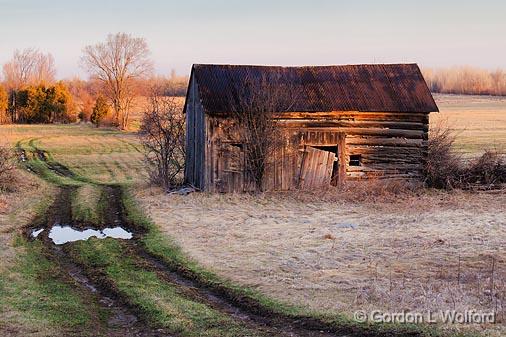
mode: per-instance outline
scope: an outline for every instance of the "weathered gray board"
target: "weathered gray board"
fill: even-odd
[[[334,163],[336,159],[335,153],[318,149],[307,145],[304,150],[299,181],[299,188],[304,189],[311,189],[319,187],[329,186],[331,181]]]

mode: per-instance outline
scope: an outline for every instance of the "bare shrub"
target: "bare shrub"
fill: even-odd
[[[496,151],[488,150],[478,158],[465,162],[461,155],[454,151],[453,147],[455,140],[455,136],[449,128],[443,125],[439,125],[431,130],[428,145],[428,153],[425,171],[425,183],[428,187],[432,187],[442,189],[469,189],[477,186],[484,189],[494,188],[501,184],[506,183],[506,162],[504,156],[500,154]]]
[[[145,150],[145,159],[148,166],[150,178],[152,182],[165,188],[170,189],[181,183],[181,174],[184,170],[185,156],[185,120],[182,110],[182,106],[172,97],[158,96],[156,89],[154,93],[150,98],[148,110],[144,115],[141,122],[140,132],[141,140]]]
[[[16,168],[15,161],[15,157],[13,151],[8,148],[8,147],[0,145],[0,192],[5,191],[10,191],[14,190],[13,182],[14,174],[15,166]]]
[[[462,164],[462,159],[460,155],[453,151],[453,147],[456,137],[449,127],[443,124],[439,124],[430,130],[428,145],[428,152],[425,170],[425,182],[428,187],[447,189],[457,188],[462,185],[462,181],[461,177],[463,169]]]
[[[255,77],[251,76],[244,79],[244,83],[237,93],[232,115],[239,128],[239,132],[243,146],[245,167],[245,172],[253,183],[256,190],[261,192],[264,188],[265,173],[270,164],[270,159],[276,150],[282,143],[283,139],[275,118],[280,113],[288,111],[295,101],[293,86],[288,83],[282,83],[280,74],[272,74]]]
[[[476,184],[491,188],[499,184],[506,183],[506,162],[504,156],[498,153],[497,151],[487,150],[482,156],[470,162],[466,171],[466,175],[465,180],[470,184]]]

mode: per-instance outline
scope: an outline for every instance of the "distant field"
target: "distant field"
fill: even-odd
[[[14,146],[18,146],[25,149],[29,152],[35,148],[47,151],[57,161],[67,166],[76,173],[104,183],[120,183],[141,181],[145,178],[145,171],[143,167],[143,156],[140,150],[140,145],[135,132],[123,132],[112,129],[98,129],[88,125],[1,125],[0,130],[3,142],[7,142]]]
[[[449,95],[443,94],[435,94],[434,96],[437,104],[440,108],[440,112],[431,114],[431,127],[441,122],[445,123],[456,132],[457,137],[456,144],[456,148],[467,156],[476,156],[488,149],[494,149],[506,154],[506,97],[478,96]]]
[[[142,117],[147,108],[149,110],[149,97],[141,96],[143,97],[139,97],[134,101],[131,114],[130,113],[129,128],[130,130],[135,131],[139,129],[141,123]],[[182,110],[184,105],[185,97],[174,96],[176,97],[172,97],[176,103],[180,104]]]
[[[13,146],[18,145],[25,148],[35,147],[47,151],[53,155],[57,161],[64,163],[77,173],[104,182],[133,182],[140,181],[146,178],[143,168],[142,155],[139,142],[134,132],[122,132],[114,129],[96,128],[86,125],[0,125],[0,143],[8,142]],[[443,123],[449,126],[457,134],[456,148],[467,156],[476,156],[488,149],[493,149],[506,154],[506,97],[470,96],[436,94],[435,98],[441,112],[431,114],[431,126]],[[139,107],[131,116],[130,130],[137,130],[143,113]],[[183,105],[184,99],[178,96],[177,100]],[[143,103],[148,102],[144,97]]]
[[[411,195],[394,202],[354,202],[343,199],[321,200],[316,196],[301,197],[277,193],[258,196],[193,193],[188,196],[168,195],[162,189],[148,188],[139,183],[135,188],[137,199],[165,236],[179,244],[183,251],[207,268],[239,285],[251,287],[270,297],[323,312],[352,314],[354,310],[382,309],[387,312],[401,308],[424,311],[430,309],[464,309],[496,310],[498,325],[471,327],[490,332],[490,336],[504,336],[506,316],[505,291],[505,194],[476,194],[427,191],[419,195]],[[0,141],[30,151],[41,149],[76,173],[94,180],[106,183],[135,183],[147,180],[140,145],[135,133],[81,125],[0,125]],[[472,157],[487,149],[506,150],[506,98],[435,95],[441,112],[430,115],[432,125],[444,120],[458,133],[457,148]],[[51,192],[46,183],[35,183],[26,172],[23,177],[26,185],[23,190],[0,199],[0,226],[5,236],[0,243],[7,245],[11,243],[13,235],[33,214],[30,204]],[[17,252],[10,248],[0,255],[5,263],[4,271],[14,265]],[[141,115],[138,111],[132,116],[133,130],[138,126]],[[497,297],[490,296],[486,287],[491,284],[491,274]]]

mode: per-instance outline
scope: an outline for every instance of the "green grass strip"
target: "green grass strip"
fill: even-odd
[[[142,313],[141,314],[153,325],[166,328],[183,336],[255,336],[256,333],[240,325],[224,314],[202,303],[191,300],[180,294],[175,286],[159,279],[155,272],[147,270],[138,264],[138,260],[128,254],[122,242],[114,239],[100,239],[92,239],[75,243],[71,249],[71,256],[89,269],[102,271],[108,281],[112,282],[117,291]]]
[[[22,235],[17,235],[12,243],[16,255],[14,264],[4,272],[0,274],[0,314],[3,318],[1,324],[9,324],[7,317],[12,316],[14,326],[21,324],[22,329],[46,331],[48,333],[65,332],[65,335],[74,335],[74,331],[93,331],[92,325],[96,323],[95,315],[101,313],[98,306],[89,307],[90,303],[84,303],[81,294],[77,291],[67,276],[56,263],[47,258],[47,251],[42,241],[27,241]],[[38,204],[34,223],[44,223],[45,214],[51,203],[50,198],[46,198]],[[79,332],[80,337],[87,335]]]
[[[72,199],[72,216],[75,221],[86,224],[100,224],[103,222],[100,213],[99,205],[102,197],[102,191],[101,187],[95,185],[87,184],[78,188],[73,192]]]
[[[32,329],[37,329],[53,331],[67,331],[66,335],[70,335],[73,330],[87,331],[94,321],[91,312],[98,312],[98,307],[90,310],[83,301],[79,293],[75,291],[74,286],[63,281],[66,276],[56,264],[45,257],[43,244],[39,241],[29,242],[19,236],[16,240],[16,248],[19,252],[16,263],[7,273],[0,275],[0,310],[2,317],[7,317],[8,313],[13,313],[21,319],[22,325]],[[16,319],[17,325],[20,320]]]

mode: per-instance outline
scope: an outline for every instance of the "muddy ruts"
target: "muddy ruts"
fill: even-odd
[[[44,255],[56,263],[62,271],[61,275],[66,275],[62,281],[78,286],[76,290],[81,294],[84,303],[97,303],[107,315],[108,319],[102,324],[96,324],[96,331],[88,331],[85,335],[98,336],[127,337],[151,337],[174,336],[165,330],[152,327],[138,314],[137,309],[132,307],[107,285],[97,281],[98,279],[88,270],[84,270],[81,265],[75,262],[67,252],[67,245],[59,246],[54,244],[48,235],[52,226],[56,224],[69,225],[73,224],[71,201],[72,195],[76,188],[67,186],[60,188],[55,200],[43,218],[36,220],[36,224],[31,226],[24,232],[30,240],[33,227],[46,229],[36,238],[44,243]]]
[[[121,186],[103,185],[100,203],[102,223],[93,227],[100,228],[110,225],[120,225],[135,233],[133,241],[124,242],[126,253],[144,268],[155,272],[159,279],[177,288],[182,295],[195,302],[201,303],[219,311],[262,335],[311,337],[320,336],[349,336],[373,337],[401,335],[387,333],[383,334],[358,328],[348,328],[340,329],[311,317],[292,317],[270,312],[253,300],[234,295],[225,286],[210,286],[182,266],[170,266],[156,257],[148,254],[140,239],[147,229],[142,225],[126,221]],[[49,256],[57,262],[87,296],[99,302],[102,307],[110,312],[116,325],[110,321],[102,329],[110,336],[168,336],[167,332],[150,327],[143,319],[143,312],[128,297],[117,290],[114,282],[96,268],[79,265],[67,252],[73,243],[60,246],[54,245],[48,236],[49,228],[55,224],[73,225],[71,200],[75,187],[61,187],[53,206],[46,215],[45,230],[37,239],[41,239],[45,244]],[[71,178],[75,175],[67,167],[59,173],[66,177]],[[54,167],[65,167],[53,161]],[[48,168],[51,161],[45,160]],[[412,336],[412,334],[403,334],[402,336]]]
[[[298,320],[284,319],[270,315],[263,315],[256,312],[250,307],[239,305],[222,294],[214,291],[183,275],[171,270],[163,262],[147,253],[143,248],[140,241],[135,239],[123,242],[127,248],[128,254],[135,258],[142,267],[156,273],[158,278],[178,289],[178,293],[195,302],[202,303],[240,322],[249,328],[268,335],[281,336],[323,337],[336,335],[325,331],[325,327],[314,325],[310,326]],[[136,233],[137,239],[146,229],[140,225],[130,222],[126,219],[122,196],[123,190],[118,186],[108,186],[103,188],[102,203],[106,202],[107,206],[103,208],[104,213],[101,217],[108,223],[114,223]]]
[[[139,239],[146,230],[143,226],[128,221],[125,215],[125,209],[122,196],[123,190],[118,186],[109,186],[104,189],[103,200],[108,202],[104,209],[105,213],[103,217],[107,221],[118,224],[137,234],[134,240],[124,242],[128,248],[128,254],[136,259],[144,268],[155,272],[160,279],[178,288],[179,292],[193,301],[203,303],[241,322],[254,330],[276,336],[291,336],[312,337],[321,336],[392,337],[396,336],[409,337],[419,336],[418,332],[404,331],[397,333],[389,331],[381,332],[363,327],[349,326],[340,327],[309,316],[302,316],[292,317],[270,311],[252,299],[234,295],[228,288],[218,285],[210,286],[201,281],[198,276],[181,266],[170,266],[148,252]]]

